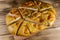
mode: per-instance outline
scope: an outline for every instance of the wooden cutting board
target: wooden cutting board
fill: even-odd
[[[1,2],[1,0],[0,0],[0,40],[60,40],[60,7],[59,6],[60,3],[58,3],[59,1],[55,3],[53,2],[52,3],[54,3],[53,5],[56,7],[56,11],[58,12],[56,13],[56,20],[53,26],[53,27],[56,27],[56,28],[47,29],[42,31],[42,32],[39,32],[38,34],[32,36],[27,38],[24,37],[13,36],[8,32],[6,23],[5,23],[5,17],[6,17],[6,15],[8,12],[4,12],[2,11],[4,8],[10,8],[12,6],[6,3],[3,2],[4,0]],[[51,1],[50,1],[51,2]],[[3,3],[2,2],[3,2]]]

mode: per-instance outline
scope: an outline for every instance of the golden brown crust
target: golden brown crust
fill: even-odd
[[[17,35],[15,34],[25,36],[31,36],[29,35],[34,34],[42,30],[47,28],[53,24],[55,20],[55,17],[56,13],[55,15],[56,12],[54,8],[49,4],[48,3],[33,1],[35,2],[31,1],[30,1],[22,5],[17,8],[13,8],[6,16],[6,24],[8,25],[8,29],[10,32],[11,33]]]

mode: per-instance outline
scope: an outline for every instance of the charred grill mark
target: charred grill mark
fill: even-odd
[[[17,9],[17,10],[19,13],[22,19],[24,19],[18,8]]]
[[[30,33],[31,35],[31,32],[28,26],[26,24],[26,26]]]
[[[24,21],[24,19],[19,26],[17,30],[16,35],[18,35],[18,32]]]

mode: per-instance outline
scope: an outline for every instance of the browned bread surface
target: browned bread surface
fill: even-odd
[[[50,4],[42,2],[38,1],[40,2],[36,1],[31,1],[27,2],[21,5],[17,8],[13,8],[6,16],[6,23],[8,26],[8,28],[9,32],[15,35],[17,35],[21,36],[19,35],[24,36],[31,36],[29,35],[34,34],[42,30],[47,28],[53,24],[55,20],[55,12],[56,14],[55,10]]]

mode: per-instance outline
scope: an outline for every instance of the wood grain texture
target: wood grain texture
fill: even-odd
[[[14,37],[11,35],[10,34],[7,29],[7,27],[5,23],[5,14],[7,13],[3,12],[0,12],[0,40],[14,40]]]
[[[6,36],[0,36],[0,40],[14,40],[13,36],[9,35],[4,35]]]

